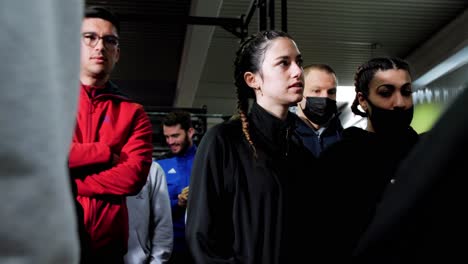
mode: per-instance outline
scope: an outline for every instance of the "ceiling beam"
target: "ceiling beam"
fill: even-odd
[[[438,67],[440,65],[447,65],[447,59],[456,59],[460,61],[459,56],[468,53],[466,52],[462,52],[468,45],[468,31],[466,26],[468,25],[468,8],[463,13],[456,18],[441,30],[434,35],[421,46],[411,53],[406,59],[411,65],[415,82],[415,86],[422,86],[427,84],[427,81],[422,81],[421,77],[427,77],[427,74],[431,75],[432,79],[439,77],[448,72],[454,70],[453,66],[463,66],[459,64],[449,63],[453,67]],[[439,70],[436,77],[433,69],[438,68],[442,70]],[[464,63],[468,62],[468,58],[466,58]]]
[[[202,107],[200,106],[193,106],[193,102],[196,94],[201,76],[205,63],[212,37],[214,32],[215,26],[200,26],[188,25],[185,37],[184,46],[178,75],[176,92],[175,96],[174,105],[176,107]],[[218,17],[221,9],[223,1],[221,0],[193,0],[191,6],[190,15],[195,16]]]

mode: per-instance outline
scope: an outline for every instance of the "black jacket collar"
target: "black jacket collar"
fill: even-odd
[[[296,117],[293,113],[288,112],[286,120],[282,120],[274,116],[268,112],[263,108],[255,102],[252,106],[250,114],[250,119],[255,128],[258,133],[265,138],[268,144],[281,146],[285,144],[290,137],[295,128]]]

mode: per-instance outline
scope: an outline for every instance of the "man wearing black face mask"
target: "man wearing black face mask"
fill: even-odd
[[[297,123],[296,131],[301,137],[304,144],[313,154],[314,156],[318,157],[322,151],[330,145],[342,139],[343,128],[338,115],[336,100],[337,80],[334,70],[330,66],[323,64],[313,64],[308,66],[304,67],[305,84],[304,89],[303,100],[298,103],[297,114],[302,121]]]

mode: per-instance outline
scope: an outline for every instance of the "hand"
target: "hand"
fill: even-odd
[[[184,188],[183,188],[181,192],[181,194],[188,196],[189,190],[189,186],[188,186]]]
[[[189,187],[188,186],[184,188],[178,196],[178,205],[185,208],[187,207],[187,203],[189,191]]]

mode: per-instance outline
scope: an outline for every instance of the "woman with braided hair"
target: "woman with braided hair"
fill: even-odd
[[[324,152],[321,161],[324,168],[329,168],[327,172],[328,178],[334,187],[334,204],[329,206],[334,211],[329,215],[334,215],[333,219],[338,220],[333,229],[337,238],[334,242],[337,252],[341,252],[347,256],[351,256],[351,251],[373,216],[376,207],[386,186],[394,182],[394,174],[399,164],[407,155],[420,137],[410,126],[413,116],[412,80],[408,63],[401,59],[389,57],[374,58],[359,66],[355,76],[355,84],[356,96],[351,108],[353,113],[367,118],[367,128],[349,127],[343,131],[343,140],[337,143]],[[351,173],[351,169],[358,172]],[[350,174],[357,175],[351,178]]]
[[[188,210],[186,233],[189,247],[196,263],[239,263],[258,264],[295,263],[294,258],[300,258],[298,240],[293,238],[300,232],[307,232],[300,221],[303,217],[307,185],[305,178],[312,178],[304,174],[305,166],[315,164],[315,159],[300,142],[299,138],[294,134],[294,126],[297,117],[288,111],[289,106],[294,105],[302,99],[303,87],[303,74],[301,53],[293,40],[288,34],[278,31],[265,31],[252,35],[242,44],[237,52],[234,74],[238,100],[238,117],[213,127],[206,133],[201,142],[193,164]],[[254,100],[249,113],[249,100],[252,96]]]

